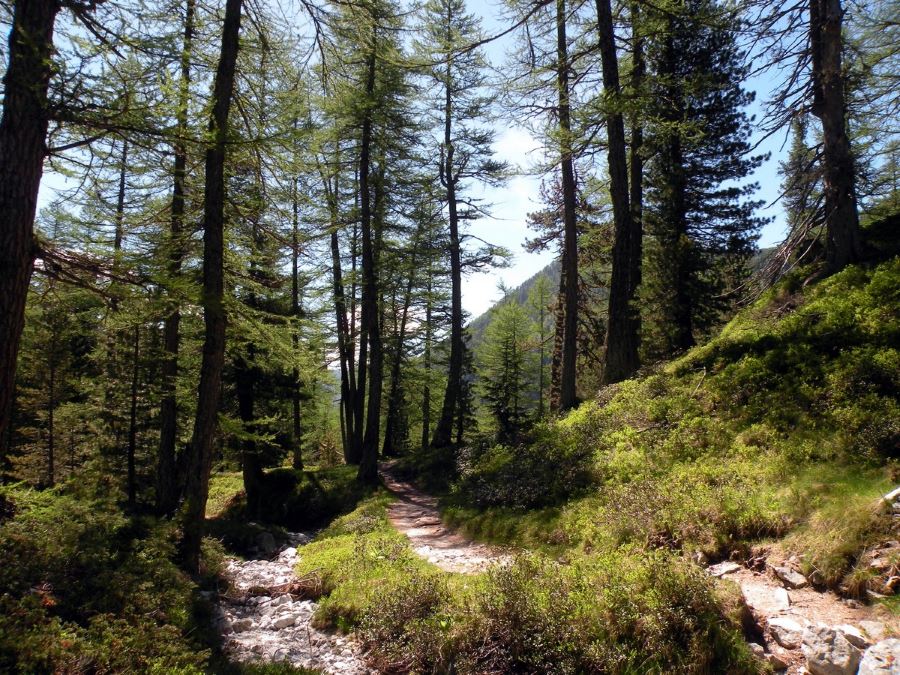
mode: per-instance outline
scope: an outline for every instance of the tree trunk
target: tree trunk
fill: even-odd
[[[409,272],[399,324],[396,333],[396,348],[391,369],[391,385],[388,400],[388,407],[385,425],[385,434],[382,452],[382,456],[397,456],[399,449],[393,445],[396,426],[400,410],[401,396],[400,381],[406,330],[410,305],[412,301],[412,293],[416,272],[416,257],[418,245],[418,232],[414,241],[409,263]]]
[[[862,247],[855,190],[855,164],[846,128],[844,82],[841,63],[842,41],[841,29],[843,14],[840,0],[810,0],[810,31],[813,54],[813,84],[815,93],[814,114],[821,119],[823,131],[823,172],[826,232],[826,260],[829,273],[836,272],[849,264],[862,259]]]
[[[48,124],[47,109],[47,92],[52,70],[53,27],[60,4],[55,0],[17,0],[14,5],[8,48],[8,63],[4,79],[3,111],[0,120],[0,466],[6,462],[18,350],[24,323],[26,298],[36,250],[33,229],[39,187],[42,173]]]
[[[183,535],[182,550],[186,566],[193,571],[199,570],[200,550],[212,462],[224,360],[226,318],[224,304],[224,213],[225,191],[224,170],[229,111],[231,106],[239,37],[242,0],[227,0],[220,55],[213,90],[213,101],[209,129],[213,141],[206,153],[204,211],[203,303],[205,330],[195,421],[187,467],[186,499],[183,514]]]
[[[243,482],[246,496],[248,516],[252,519],[259,518],[260,512],[263,471],[255,439],[244,437],[241,442],[241,460]],[[235,382],[239,416],[243,424],[244,433],[254,433],[255,383],[257,376],[251,345],[249,360],[242,358],[237,359],[235,366]]]
[[[54,416],[56,405],[56,374],[57,369],[56,356],[56,338],[54,334],[51,342],[49,360],[49,380],[48,385],[49,389],[48,404],[48,448],[47,474],[48,484],[51,488],[55,483],[55,431]],[[52,330],[56,331],[55,326]]]
[[[362,246],[362,307],[360,345],[360,369],[357,416],[358,433],[362,426],[362,404],[365,367],[363,356],[364,345],[368,342],[370,349],[368,371],[368,400],[365,418],[365,433],[360,450],[360,461],[358,478],[361,482],[373,484],[377,483],[377,459],[380,421],[382,352],[378,306],[378,287],[373,236],[370,184],[370,156],[372,140],[372,99],[375,87],[377,29],[373,27],[373,39],[367,65],[366,96],[366,113],[363,121],[359,170],[359,182]]]
[[[610,180],[610,190],[615,226],[615,236],[612,254],[612,269],[609,294],[606,342],[603,369],[603,383],[610,384],[630,377],[638,368],[638,336],[639,322],[634,302],[636,287],[631,278],[634,273],[634,240],[640,237],[635,231],[629,199],[628,170],[623,116],[619,109],[621,105],[621,91],[610,0],[596,0],[599,50],[601,55],[604,89],[607,107],[606,120],[608,144],[608,164]]]
[[[292,371],[292,467],[298,471],[303,469],[302,444],[300,372],[295,366]],[[295,321],[299,321],[301,315],[299,297],[299,220],[298,181],[296,178],[293,182],[293,188],[292,259],[292,314]],[[292,345],[295,355],[299,352],[300,341],[299,328],[295,327],[292,333]]]
[[[132,374],[130,397],[130,410],[127,455],[127,491],[128,503],[131,508],[135,508],[137,495],[136,462],[137,430],[137,404],[139,380],[140,334],[139,326],[135,326],[133,335]]]
[[[569,81],[569,65],[566,32],[566,0],[556,0],[558,110],[560,138],[560,156],[562,180],[564,243],[564,256],[563,265],[565,269],[564,312],[560,378],[559,412],[568,410],[576,406],[576,369],[578,294],[578,260],[576,190],[571,132]]]
[[[461,258],[456,190],[457,175],[454,162],[455,152],[452,137],[453,112],[451,89],[451,75],[452,61],[448,59],[446,65],[444,124],[444,135],[442,153],[441,180],[446,190],[448,209],[450,262],[451,266],[451,327],[448,378],[440,417],[436,426],[432,443],[433,447],[446,447],[451,445],[454,419],[458,411],[462,385],[462,327],[463,319],[461,295]],[[448,5],[448,40],[452,38],[450,27],[450,5]]]
[[[641,155],[643,143],[643,129],[641,125],[641,112],[635,109],[631,117],[630,174],[630,199],[632,235],[631,240],[630,272],[629,279],[631,283],[630,294],[631,302],[635,303],[642,278],[643,240],[643,159]],[[633,3],[631,11],[632,15],[632,55],[631,90],[636,102],[641,100],[645,72],[644,41],[640,26],[640,8],[638,3]],[[639,348],[641,321],[639,308],[632,307],[632,313],[635,324],[635,335],[636,343]]]
[[[566,274],[565,251],[561,256],[561,264],[560,279],[556,305],[554,309],[555,320],[554,345],[551,360],[551,370],[549,400],[549,406],[552,411],[556,411],[560,409],[563,339],[565,327],[565,304]]]
[[[178,373],[178,355],[180,339],[180,302],[170,294],[169,302],[170,310],[164,321],[163,336],[164,355],[161,371],[160,436],[156,481],[156,500],[157,512],[162,515],[174,514],[182,490],[183,478],[177,471],[176,445],[178,432],[178,408],[176,396],[176,385]],[[194,32],[195,0],[186,0],[186,10],[181,60],[181,71],[176,133],[177,137],[174,143],[173,191],[170,220],[168,275],[173,280],[180,275],[184,251],[183,231],[186,202],[186,179],[188,116],[190,85],[190,62]]]
[[[427,284],[424,349],[423,358],[423,367],[425,371],[422,404],[422,421],[421,448],[426,449],[429,443],[431,419],[431,398],[430,381],[432,366],[431,344],[432,340],[432,278],[430,268]]]

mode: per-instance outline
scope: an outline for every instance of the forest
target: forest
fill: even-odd
[[[842,675],[900,673],[900,4],[897,0],[415,0],[0,0],[2,95],[0,126],[0,673],[799,673]],[[539,255],[553,262],[477,315],[503,271]],[[513,181],[528,188],[527,217],[499,198]]]

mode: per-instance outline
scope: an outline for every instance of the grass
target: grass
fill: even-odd
[[[374,665],[387,671],[440,672],[668,672],[693,668],[753,673],[755,667],[740,637],[739,627],[720,606],[711,582],[700,572],[669,553],[621,549],[606,555],[575,555],[562,562],[541,554],[523,555],[509,567],[471,576],[442,572],[418,557],[386,518],[391,497],[380,491],[363,502],[357,509],[333,522],[314,542],[304,547],[296,572],[302,577],[317,576],[322,594],[315,617],[318,626],[357,631]]]
[[[854,595],[865,589],[864,570],[854,568],[862,553],[876,541],[898,537],[885,514],[874,506],[878,496],[893,487],[900,442],[900,258],[872,267],[852,267],[812,287],[803,287],[799,276],[787,280],[730,321],[718,337],[640,378],[609,387],[566,417],[540,426],[530,447],[486,449],[462,462],[460,478],[443,501],[447,520],[477,538],[559,554],[588,553],[605,555],[623,546],[703,553],[711,559],[746,554],[754,544],[778,542],[776,554],[800,556],[804,568],[818,582]],[[567,491],[574,481],[553,484],[561,462],[585,462],[569,469],[570,475],[590,475],[591,486]],[[536,497],[536,487],[545,483],[554,487]],[[537,447],[546,459],[543,464],[532,457]],[[528,480],[506,480],[514,475],[528,475]]]

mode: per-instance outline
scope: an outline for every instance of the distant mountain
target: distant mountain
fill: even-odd
[[[550,280],[552,289],[556,294],[559,284],[561,268],[560,261],[556,260],[528,279],[509,293],[504,300],[511,297],[520,305],[524,305],[532,288],[539,277],[545,276]],[[501,300],[485,312],[471,320],[467,325],[468,331],[472,337],[471,344],[473,348],[482,342],[484,332],[491,320],[493,310],[500,304]],[[760,248],[749,262],[750,270],[754,273],[759,271],[775,251],[777,247]]]
[[[471,320],[467,325],[468,331],[472,337],[471,345],[474,349],[482,340],[484,332],[491,320],[493,309],[506,299],[513,298],[519,305],[524,305],[532,288],[540,277],[544,276],[549,279],[554,294],[558,290],[560,278],[560,262],[556,260],[515,288],[502,300],[497,303],[487,311]]]

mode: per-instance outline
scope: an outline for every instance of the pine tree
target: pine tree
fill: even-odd
[[[647,355],[657,356],[685,350],[722,317],[726,304],[728,270],[747,261],[754,250],[756,234],[763,221],[752,214],[759,204],[748,199],[756,185],[734,186],[734,182],[747,177],[761,162],[763,157],[749,155],[750,121],[743,109],[754,97],[740,86],[748,71],[736,42],[739,25],[733,17],[711,0],[689,0],[678,13],[666,16],[666,29],[648,44],[648,64],[652,71],[651,89],[657,101],[648,129],[647,200],[645,219],[652,241],[643,296]]]
[[[515,301],[505,301],[498,307],[485,333],[484,341],[478,353],[478,374],[481,385],[481,397],[486,401],[497,426],[497,442],[506,444],[515,442],[523,428],[526,421],[529,405],[529,391],[535,364],[532,352],[534,325],[526,310]]]

